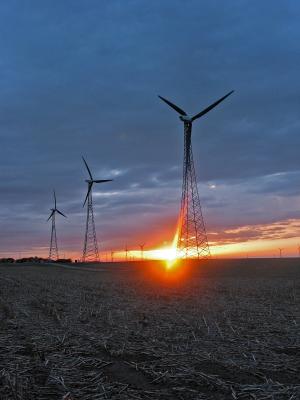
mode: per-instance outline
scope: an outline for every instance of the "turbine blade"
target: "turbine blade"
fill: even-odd
[[[47,218],[47,222],[50,220],[53,215],[54,211],[52,211],[48,219]]]
[[[85,205],[87,200],[92,187],[92,184],[89,184],[87,194],[85,198],[85,200],[83,204],[83,208]]]
[[[106,182],[113,181],[112,179],[107,179],[109,180],[93,180],[93,183],[102,183]]]
[[[84,162],[88,172],[91,179],[92,181],[93,179],[93,178],[90,170],[86,161],[82,155],[82,158]]]
[[[208,107],[203,110],[199,113],[195,115],[192,119],[192,121],[193,121],[201,117],[205,114],[211,110],[224,100],[235,91],[232,90],[224,96],[212,104]]]
[[[53,190],[54,194],[54,199],[55,207],[54,207],[56,210],[56,197],[55,190]]]
[[[66,218],[68,217],[65,215],[57,209],[56,208],[56,212],[58,212],[58,213]]]
[[[159,95],[158,96],[159,98],[167,104],[181,115],[185,116],[187,115],[184,110],[183,110],[174,104],[172,103],[168,100]]]

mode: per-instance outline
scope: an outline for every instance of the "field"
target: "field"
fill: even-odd
[[[250,260],[213,260],[178,267],[167,272],[160,263],[104,264],[83,269],[79,265],[70,269],[52,265],[1,265],[0,271],[0,399],[79,400],[114,399],[164,399],[168,400],[241,399],[300,399],[299,287],[300,263],[297,259]]]

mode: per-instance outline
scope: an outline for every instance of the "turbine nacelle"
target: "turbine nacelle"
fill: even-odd
[[[179,119],[184,122],[192,123],[193,119],[191,116],[185,115],[181,115],[180,114]]]

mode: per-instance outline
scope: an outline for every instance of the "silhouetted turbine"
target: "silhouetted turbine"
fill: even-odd
[[[83,156],[82,158],[88,172],[90,179],[84,180],[88,183],[88,188],[86,196],[84,201],[83,206],[84,207],[87,201],[87,208],[86,227],[85,234],[83,251],[82,260],[83,262],[90,261],[100,261],[99,256],[98,246],[95,226],[93,209],[92,188],[95,183],[102,183],[112,181],[111,179],[101,180],[95,180],[92,175],[87,163]]]
[[[59,257],[57,241],[55,215],[57,213],[61,215],[66,218],[66,215],[65,215],[60,211],[57,208],[56,194],[54,189],[54,208],[50,209],[51,212],[49,217],[46,221],[52,220],[52,224],[51,235],[49,251],[49,260],[58,259]]]
[[[198,192],[196,175],[194,166],[191,139],[192,129],[192,123],[206,114],[228,97],[234,92],[232,91],[193,116],[188,116],[185,111],[162,96],[157,96],[163,101],[176,111],[180,115],[180,119],[184,124],[184,152],[183,175],[181,206],[178,225],[177,253],[177,257],[184,257],[188,258],[193,257],[205,257],[210,256],[210,252],[201,207],[200,200]]]
[[[145,243],[139,245],[140,249],[141,259],[142,261],[144,258],[144,249]]]

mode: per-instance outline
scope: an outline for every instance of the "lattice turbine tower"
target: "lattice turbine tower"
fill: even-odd
[[[208,107],[192,117],[188,116],[185,111],[161,96],[158,97],[180,114],[180,119],[184,124],[184,151],[183,176],[181,204],[177,229],[176,236],[176,253],[177,257],[184,258],[201,258],[210,256],[210,251],[203,217],[198,189],[193,157],[191,137],[192,133],[192,123],[197,119],[201,117],[212,109],[234,92],[231,91]]]
[[[82,157],[90,178],[86,181],[88,185],[88,189],[83,206],[84,207],[87,201],[87,208],[86,225],[83,250],[82,259],[83,262],[91,262],[93,261],[100,262],[97,238],[94,218],[93,205],[92,188],[94,183],[102,183],[111,181],[113,180],[94,180],[92,176],[91,172],[85,159]]]
[[[49,260],[57,260],[59,257],[58,247],[57,243],[56,224],[56,219],[55,221],[56,213],[57,213],[65,217],[67,216],[57,209],[57,204],[55,190],[54,192],[54,208],[50,209],[51,211],[50,215],[47,221],[51,219],[52,223],[51,234],[49,252]]]

